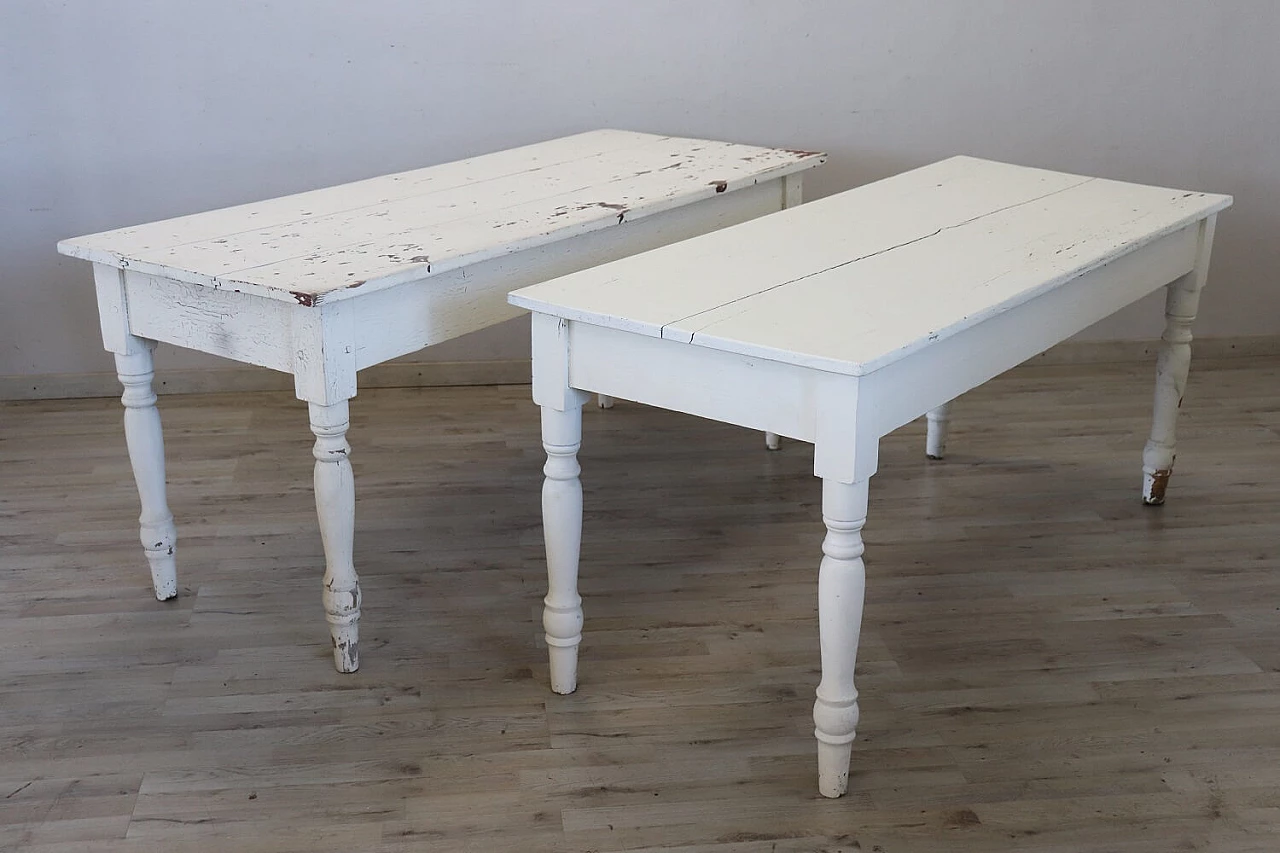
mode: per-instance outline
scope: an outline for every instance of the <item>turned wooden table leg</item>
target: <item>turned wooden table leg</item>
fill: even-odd
[[[847,791],[851,750],[859,717],[854,672],[861,625],[865,587],[864,547],[861,532],[867,516],[868,481],[851,484],[823,479],[823,520],[827,527],[819,578],[819,617],[822,673],[813,712],[818,749],[819,791],[825,797],[839,797]]]
[[[545,477],[542,493],[542,506],[549,589],[544,601],[543,624],[549,651],[551,685],[554,693],[571,694],[576,688],[577,658],[583,623],[583,613],[577,587],[580,552],[583,503],[577,456],[581,443],[581,405],[570,405],[566,411],[560,411],[544,406],[542,410],[543,445],[547,455],[544,471]]]
[[[952,403],[948,402],[929,411],[926,416],[927,423],[926,454],[929,459],[938,460],[944,458]]]
[[[355,495],[353,473],[349,459],[350,449],[346,436],[349,426],[349,405],[344,401],[331,405],[309,404],[310,425],[316,439],[313,449],[315,498],[326,564],[323,582],[323,601],[332,639],[335,668],[340,672],[354,672],[359,668],[358,625],[360,613],[360,589],[353,559]]]
[[[156,406],[157,398],[152,388],[154,341],[135,338],[132,352],[115,354],[118,377],[124,388],[122,402],[125,408],[124,422],[128,451],[141,503],[140,539],[150,566],[154,592],[158,601],[171,599],[177,596],[175,547],[176,533],[173,517],[167,505],[163,438],[160,416]]]
[[[1149,505],[1164,504],[1166,490],[1176,456],[1176,421],[1185,391],[1190,365],[1192,335],[1190,328],[1197,314],[1200,296],[1206,277],[1216,218],[1212,216],[1202,224],[1196,266],[1192,271],[1166,286],[1166,323],[1157,358],[1156,377],[1151,434],[1143,450],[1143,503]]]

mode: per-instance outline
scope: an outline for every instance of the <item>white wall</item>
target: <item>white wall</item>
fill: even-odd
[[[811,195],[823,195],[959,152],[1122,179],[1235,194],[1237,207],[1221,217],[1211,279],[1197,331],[1205,336],[1280,335],[1280,4],[1271,0],[864,0],[714,0],[425,2],[421,0],[181,0],[4,0],[0,8],[0,375],[110,370],[98,340],[89,266],[54,254],[57,239],[434,163],[601,126],[827,150],[831,160],[809,180]],[[517,324],[442,346],[434,356],[453,359],[522,357],[528,342]],[[1159,307],[1148,300],[1087,333],[1099,338],[1154,337],[1161,327]],[[213,364],[212,358],[166,349],[160,364],[183,367]]]

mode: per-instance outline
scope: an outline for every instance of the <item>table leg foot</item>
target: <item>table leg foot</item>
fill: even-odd
[[[1166,468],[1148,472],[1144,470],[1142,496],[1143,504],[1150,506],[1158,506],[1163,505],[1168,482],[1172,471]]]
[[[177,592],[175,546],[176,530],[173,517],[167,505],[163,438],[160,415],[156,406],[157,398],[152,388],[154,341],[134,338],[133,352],[115,355],[118,377],[123,386],[122,402],[125,408],[124,421],[127,446],[141,504],[140,540],[149,564],[155,597],[162,601],[176,598]]]
[[[865,587],[864,547],[861,532],[867,516],[868,481],[851,484],[823,479],[823,518],[827,528],[819,577],[819,614],[822,674],[813,711],[819,758],[819,791],[825,797],[839,797],[847,790],[850,756],[859,717],[854,671],[861,625]]]
[[[358,626],[360,611],[360,588],[353,560],[355,495],[353,475],[349,459],[350,447],[346,439],[349,422],[348,402],[327,406],[310,403],[310,425],[316,439],[313,449],[315,499],[326,564],[323,586],[323,601],[332,641],[335,667],[341,673],[355,672],[359,667]]]
[[[578,643],[572,645],[564,646],[549,645],[549,658],[550,680],[552,691],[563,696],[575,692],[577,685],[576,679],[578,656]],[[546,618],[544,613],[544,628],[546,624]]]
[[[819,791],[822,796],[830,798],[839,798],[847,792],[852,746],[851,742],[833,744],[819,740],[818,745]]]
[[[781,440],[779,435],[775,433],[766,431],[764,434],[766,448],[771,451],[776,451],[780,449],[781,445]]]
[[[359,668],[358,624],[354,621],[347,623],[336,623],[330,620],[330,629],[335,669],[341,673],[355,673]]]
[[[948,402],[928,412],[926,416],[927,422],[926,454],[928,459],[939,460],[944,459],[952,403]]]
[[[611,396],[600,394],[597,398],[598,407],[602,409],[610,409],[614,407],[615,400]]]
[[[577,454],[581,444],[581,406],[572,404],[565,412],[542,406],[543,445],[547,455],[542,494],[543,523],[548,572],[548,593],[544,600],[543,624],[549,649],[551,684],[553,691],[562,694],[572,693],[576,688],[577,658],[583,623],[583,613],[577,587],[581,540],[582,510],[582,489]]]
[[[154,594],[158,601],[167,601],[177,598],[176,559],[173,552],[173,544],[167,550],[145,551],[149,564]],[[170,542],[175,537],[170,536]]]

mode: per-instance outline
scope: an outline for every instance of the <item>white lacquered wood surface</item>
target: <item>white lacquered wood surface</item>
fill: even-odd
[[[175,528],[166,503],[163,442],[152,382],[151,353],[158,341],[292,373],[297,396],[309,404],[317,516],[325,551],[323,600],[337,669],[349,673],[359,667],[358,627],[361,596],[354,558],[356,492],[350,458],[348,401],[357,394],[357,370],[508,320],[520,312],[505,299],[509,290],[778,211],[799,196],[801,173],[826,159],[821,154],[618,131],[597,131],[471,159],[207,213],[65,240],[58,250],[93,262],[104,344],[116,357],[125,392],[127,442],[142,504],[141,535],[157,598],[176,596]]]
[[[511,297],[517,305],[595,324],[737,353],[854,375],[866,374],[934,341],[960,332],[1229,205],[1230,197],[1166,189],[1046,171],[966,157],[957,157],[729,229],[520,291]]]
[[[838,798],[848,790],[851,749],[860,716],[854,674],[865,590],[864,541],[869,480],[877,470],[881,436],[929,412],[927,453],[943,456],[952,399],[1160,287],[1167,287],[1166,326],[1158,367],[1152,432],[1143,457],[1143,502],[1161,504],[1174,458],[1175,421],[1189,366],[1190,326],[1206,276],[1217,213],[1231,204],[1231,197],[1127,184],[967,158],[955,158],[884,181],[659,250],[511,293],[513,303],[533,310],[534,401],[542,407],[549,490],[562,466],[553,432],[577,421],[586,392],[609,395],[813,442],[813,472],[823,480],[822,516],[827,529],[817,587],[822,674],[813,711],[821,795]],[[568,550],[553,544],[581,540],[582,506],[561,504],[543,514],[553,588],[577,590]],[[557,692],[576,685],[575,657],[561,653],[553,665]]]

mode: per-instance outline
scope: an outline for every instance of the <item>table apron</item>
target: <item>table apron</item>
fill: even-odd
[[[859,378],[657,338],[639,333],[565,320],[568,324],[569,386],[579,390],[603,394],[757,430],[765,430],[802,441],[814,442],[818,436],[820,419],[841,401],[856,401]],[[554,324],[559,319],[540,314],[535,322],[547,319]]]
[[[561,327],[567,356],[567,386],[578,391],[598,393],[815,443],[815,472],[847,482],[868,477],[876,470],[878,438],[1067,338],[1193,270],[1202,224],[1196,223],[1146,245],[944,339],[937,340],[871,373],[856,376],[736,353],[543,314],[535,314],[535,398],[541,369],[549,392],[556,381],[551,359],[538,360],[540,336],[554,352]]]
[[[862,394],[875,404],[868,406],[869,426],[880,437],[1055,345],[1143,297],[1191,272],[1196,262],[1202,224],[1198,222],[1144,245],[1125,255],[942,340],[937,341],[863,377]]]
[[[289,373],[293,373],[294,357],[291,324],[293,313],[310,309],[258,296],[181,282],[127,269],[124,276],[129,330],[134,335]]]

